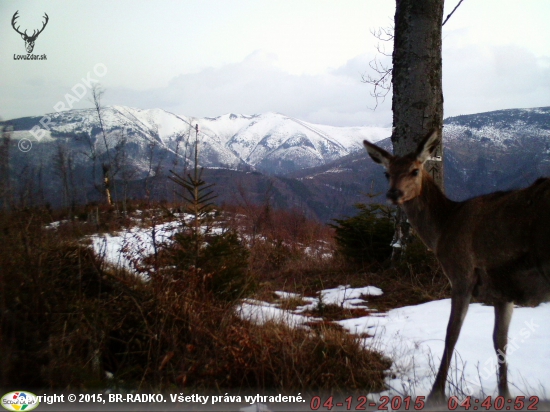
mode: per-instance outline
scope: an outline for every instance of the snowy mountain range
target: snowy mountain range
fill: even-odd
[[[40,122],[41,118],[37,117],[17,119],[11,121],[15,131],[13,137],[17,139],[27,138],[34,144],[62,141],[75,149],[81,145],[83,140],[94,144],[99,152],[104,152],[107,145],[112,152],[123,142],[138,169],[146,170],[148,153],[153,147],[157,157],[162,157],[170,165],[194,158],[195,125],[199,125],[199,163],[205,167],[220,167],[237,170],[256,170],[270,174],[279,174],[324,164],[361,149],[363,139],[377,141],[389,136],[391,132],[388,128],[364,127],[335,127],[311,124],[279,113],[270,113],[251,115],[228,114],[214,118],[195,118],[178,115],[159,109],[142,110],[123,106],[113,106],[102,109],[101,114],[103,126],[106,131],[106,144],[103,140],[97,112],[93,109],[77,110],[48,114],[48,128],[42,142],[33,142],[34,138],[29,131]]]
[[[443,132],[444,146],[444,173],[446,194],[453,200],[461,200],[496,191],[516,189],[528,186],[541,176],[550,177],[550,107],[526,109],[513,109],[452,117],[445,119]],[[375,201],[385,202],[384,195],[387,190],[387,183],[380,165],[374,163],[365,152],[360,151],[349,155],[323,166],[297,171],[289,175],[307,186],[311,194],[311,203],[326,205],[326,209],[316,208],[327,218],[334,209],[341,214],[355,214],[354,203]],[[377,143],[391,152],[392,148],[390,139],[385,139]]]
[[[550,177],[550,107],[500,110],[491,112],[446,118],[444,130],[446,186],[449,194],[460,199],[471,197],[499,190],[507,190],[525,187],[541,176]]]
[[[219,202],[251,201],[264,203],[268,197],[275,207],[297,207],[322,220],[355,213],[353,205],[359,202],[382,201],[387,185],[382,169],[368,158],[362,147],[362,139],[369,139],[391,151],[390,129],[371,127],[334,127],[312,124],[277,113],[250,115],[228,114],[214,118],[195,118],[175,115],[160,109],[142,110],[114,105],[101,111],[109,150],[107,154],[97,115],[93,110],[75,110],[48,115],[49,129],[39,142],[29,132],[43,118],[31,117],[16,119],[2,123],[13,127],[10,155],[11,179],[19,197],[36,196],[58,205],[72,198],[83,202],[101,199],[99,187],[102,180],[100,166],[111,160],[116,166],[112,172],[120,193],[137,198],[145,196],[171,200],[174,190],[167,178],[170,170],[182,171],[192,166],[194,157],[195,125],[199,125],[199,164],[206,167],[204,177],[210,183],[215,183]],[[528,109],[512,109],[447,118],[444,123],[444,170],[446,193],[453,199],[458,200],[494,191],[525,187],[540,176],[550,176],[550,107]],[[26,153],[17,149],[23,138],[32,141],[32,149]],[[92,160],[97,163],[95,173]]]

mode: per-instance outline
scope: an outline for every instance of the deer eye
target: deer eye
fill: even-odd
[[[414,169],[411,173],[411,175],[415,177],[418,176],[419,172],[419,169]]]

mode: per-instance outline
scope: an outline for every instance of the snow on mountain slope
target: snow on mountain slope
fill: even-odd
[[[213,118],[206,117],[199,119],[192,119],[199,124],[201,131],[221,137],[225,138],[223,143],[226,144],[228,140],[242,129],[247,127],[250,123],[255,121],[260,115],[252,115],[250,116],[230,113]]]
[[[292,171],[325,164],[362,148],[362,140],[366,138],[372,141],[377,141],[390,135],[390,129],[367,127],[334,127],[312,124],[277,113],[270,113],[251,115],[227,114],[213,118],[193,118],[167,112],[161,109],[140,109],[122,106],[104,107],[101,112],[103,124],[106,130],[107,145],[111,151],[123,140],[134,148],[133,155],[135,162],[144,165],[143,160],[154,146],[155,151],[168,152],[160,155],[175,158],[180,157],[193,158],[195,125],[199,124],[199,156],[201,165],[208,167],[222,167],[234,169],[245,167],[269,173],[283,174]],[[105,149],[97,113],[93,108],[49,114],[50,121],[48,137],[74,140],[76,134],[90,136],[102,153]],[[12,120],[16,131],[29,130],[39,123],[40,118],[24,118]]]
[[[524,137],[532,139],[550,139],[550,107],[541,107],[526,109],[510,109],[476,114],[451,117],[445,120],[445,137],[447,142],[461,141],[465,138],[472,140],[478,140],[482,143],[488,144],[500,148],[505,148],[515,144]]]
[[[224,143],[226,148],[248,164],[262,170],[280,173],[292,170],[324,164],[362,148],[362,140],[366,138],[373,141],[377,141],[389,136],[390,129],[386,128],[360,127],[347,128],[343,127],[334,127],[312,124],[277,113],[269,113],[249,116],[230,114],[213,118],[197,119],[202,131],[209,136],[213,134],[219,136]]]
[[[113,106],[112,109],[119,117],[126,118],[130,122],[134,121],[136,124],[140,124],[144,130],[151,132],[155,132],[160,142],[166,143],[166,140],[170,140],[182,134],[182,132],[187,131],[190,127],[190,119],[183,116],[178,116],[160,109],[141,110],[122,106]]]

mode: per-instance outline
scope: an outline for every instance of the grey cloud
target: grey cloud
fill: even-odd
[[[361,75],[358,70],[367,58],[359,57],[344,67],[327,74],[317,75],[293,75],[276,68],[275,60],[262,53],[254,53],[242,62],[237,64],[231,64],[218,68],[208,68],[197,73],[180,75],[173,79],[166,88],[144,91],[136,91],[125,89],[114,89],[109,93],[112,104],[121,104],[142,107],[159,107],[178,113],[194,116],[214,116],[230,112],[250,114],[271,111],[279,112],[305,120],[334,125],[364,125],[368,124],[387,125],[391,120],[391,115],[386,108],[373,113],[369,108],[375,105],[369,94],[370,90],[368,86],[361,82]]]
[[[344,65],[324,74],[316,75],[292,75],[278,68],[275,56],[256,51],[241,62],[202,70],[196,73],[182,74],[173,78],[166,87],[144,90],[107,86],[103,104],[126,105],[141,108],[160,108],[179,114],[198,117],[215,116],[231,112],[249,114],[275,111],[311,122],[340,126],[379,125],[390,126],[392,117],[391,92],[375,111],[371,110],[377,102],[370,96],[372,87],[362,82],[362,75],[369,72],[368,64],[375,55],[364,54],[351,59]],[[511,108],[545,106],[550,105],[550,57],[536,56],[527,49],[516,46],[482,46],[471,45],[466,47],[444,47],[443,60],[443,81],[446,116]],[[9,85],[2,98],[3,106],[16,111],[39,115],[52,111],[53,105],[69,90],[66,85],[58,85],[47,82],[37,90],[35,83],[41,79],[30,79],[27,84]],[[90,107],[90,102],[85,98],[75,107]],[[386,63],[390,64],[390,58],[384,58]],[[0,114],[5,118],[9,118],[5,112]]]
[[[465,48],[454,48],[444,52],[443,71],[445,106],[445,115],[456,115],[511,108],[550,106],[550,68],[547,62],[547,57],[539,58],[525,48],[514,45],[487,47],[480,47],[471,45]]]

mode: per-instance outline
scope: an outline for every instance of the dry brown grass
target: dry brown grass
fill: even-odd
[[[334,304],[320,304],[322,305],[317,305],[314,309],[306,311],[305,313],[312,316],[317,317],[322,317],[326,321],[335,321],[356,318],[367,316],[372,312],[367,309],[363,308],[350,308],[344,307],[340,305]]]
[[[329,326],[319,325],[311,330],[294,329],[280,324],[255,325],[236,317],[232,303],[221,301],[200,287],[201,278],[191,271],[180,278],[159,278],[147,283],[123,272],[114,272],[86,246],[80,242],[81,229],[71,223],[61,230],[46,230],[42,227],[53,219],[41,209],[0,215],[0,240],[4,246],[0,259],[2,274],[0,281],[1,370],[0,386],[52,389],[85,389],[105,387],[160,390],[170,388],[307,390],[349,390],[380,391],[383,387],[384,372],[391,363],[375,352],[364,350],[361,339]],[[107,380],[105,371],[113,373],[113,378]]]
[[[241,359],[243,367],[237,372],[256,387],[271,388],[282,387],[288,389],[302,390],[302,389],[340,392],[348,390],[361,389],[367,392],[383,390],[384,372],[392,363],[375,352],[363,349],[361,339],[328,325],[321,325],[311,331],[300,329],[291,329],[286,326],[274,323],[262,326],[253,326],[236,332],[238,342],[237,359]]]
[[[419,304],[434,300],[450,297],[451,288],[448,280],[442,271],[434,255],[417,239],[408,248],[404,260],[393,268],[387,268],[375,271],[368,271],[362,275],[369,284],[373,284],[381,288],[385,293],[380,296],[369,297],[369,307],[378,309],[380,311],[386,311],[393,308]]]
[[[301,296],[297,295],[296,296],[292,296],[281,298],[277,298],[273,301],[277,302],[279,307],[283,310],[289,311],[293,311],[297,309],[299,306],[303,306],[307,304],[308,302],[304,300]]]
[[[384,373],[391,363],[375,352],[363,349],[361,337],[350,335],[331,321],[367,315],[366,309],[345,309],[336,305],[324,305],[309,313],[325,320],[309,324],[310,330],[295,329],[279,324],[255,325],[238,318],[233,310],[234,302],[222,302],[202,287],[201,277],[191,271],[176,278],[159,277],[148,283],[124,272],[111,269],[79,240],[98,228],[91,222],[72,221],[56,230],[44,230],[44,225],[64,216],[47,210],[28,210],[0,215],[0,240],[4,247],[0,257],[0,317],[2,338],[0,342],[0,385],[58,389],[72,388],[119,387],[162,390],[168,388],[307,390],[351,390],[378,391],[383,389]],[[385,291],[381,297],[368,297],[368,307],[380,311],[448,296],[448,283],[434,259],[421,248],[412,250],[406,263],[393,270],[379,266],[357,267],[335,254],[331,230],[299,216],[271,211],[253,223],[247,216],[234,219],[233,224],[250,239],[249,274],[259,286],[255,298],[279,303],[285,310],[293,310],[306,303],[298,297],[277,300],[272,293],[277,289],[314,297],[319,290],[344,285],[354,287],[374,285]],[[126,225],[112,209],[99,210],[104,230],[118,230]],[[167,209],[145,211],[141,216],[145,225],[170,219]],[[114,375],[112,379],[105,378],[106,370]]]
[[[270,210],[267,219],[265,210],[254,209],[256,213],[246,217],[241,209],[240,224],[247,234],[253,233],[263,241],[258,240],[251,245],[251,269],[259,285],[256,296],[258,299],[273,302],[272,294],[274,290],[293,292],[306,296],[315,296],[319,290],[345,285],[356,287],[371,285],[379,287],[385,292],[380,296],[372,296],[368,298],[368,306],[379,311],[386,311],[393,308],[417,304],[450,296],[450,286],[432,253],[418,240],[410,246],[403,262],[395,267],[385,264],[376,263],[359,265],[337,253],[332,230],[302,217],[290,219],[288,225],[284,222],[288,215],[282,212]],[[303,252],[306,246],[325,245],[327,251],[332,252],[332,257],[325,258],[309,255]],[[328,316],[334,319],[345,319],[356,315],[351,311],[346,311],[336,307]]]

